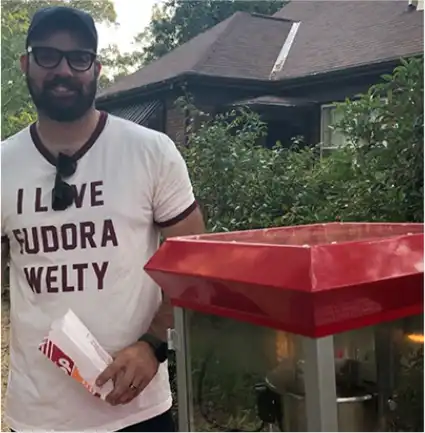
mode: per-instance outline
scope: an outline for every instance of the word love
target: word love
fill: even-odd
[[[84,183],[79,186],[71,185],[74,193],[74,204],[76,208],[81,208],[87,200],[89,207],[103,206],[104,202],[102,197],[103,193],[102,189],[103,185],[103,181],[95,181],[88,184]],[[34,192],[28,197],[32,198],[34,204],[33,207],[34,212],[38,213],[43,212],[47,212],[49,209],[47,205],[42,203],[43,196],[51,198],[51,190],[49,190],[47,196],[42,188],[36,188]],[[26,202],[28,198],[22,189],[18,189],[17,194],[17,211],[18,215],[23,214],[24,195]]]

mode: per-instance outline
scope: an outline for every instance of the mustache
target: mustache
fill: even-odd
[[[43,85],[45,91],[51,90],[57,86],[62,86],[67,88],[73,91],[80,92],[81,92],[82,87],[80,83],[75,82],[72,78],[61,77],[57,76],[50,80],[46,83]]]

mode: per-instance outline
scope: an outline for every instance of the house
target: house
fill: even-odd
[[[266,16],[239,12],[164,56],[132,74],[120,79],[97,97],[97,106],[114,114],[164,132],[178,143],[185,143],[187,114],[175,106],[175,99],[187,92],[194,97],[195,105],[203,111],[214,113],[239,104],[247,105],[259,113],[269,126],[268,145],[279,140],[286,144],[293,136],[302,135],[308,143],[321,143],[326,148],[343,144],[344,136],[328,128],[335,120],[335,109],[333,103],[365,91],[373,84],[378,82],[383,74],[390,73],[403,57],[423,54],[423,3],[405,0],[365,1],[316,1],[292,0],[273,16]]]

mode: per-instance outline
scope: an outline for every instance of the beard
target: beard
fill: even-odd
[[[82,84],[72,78],[57,76],[50,80],[43,83],[40,89],[27,73],[26,75],[27,86],[35,106],[39,112],[43,113],[47,117],[58,122],[73,122],[81,118],[92,108],[96,94],[97,88],[97,77],[94,77],[92,81],[84,88]],[[52,92],[58,85],[72,91],[72,94],[68,96],[62,96],[56,95]]]

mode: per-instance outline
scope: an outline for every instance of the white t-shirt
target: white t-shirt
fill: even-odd
[[[108,352],[113,353],[137,341],[148,329],[161,301],[161,290],[142,269],[159,246],[159,225],[171,225],[192,211],[196,206],[186,166],[174,143],[165,135],[102,112],[98,127],[92,137],[76,156],[78,160],[75,174],[65,180],[76,187],[77,194],[75,204],[63,211],[52,211],[51,204],[56,169],[51,155],[40,141],[34,127],[27,128],[2,143],[1,155],[2,202],[1,206],[2,242],[7,237],[10,243],[11,259],[10,271],[11,325],[9,385],[6,400],[6,421],[15,431],[115,431],[162,414],[171,407],[171,395],[166,362],[161,365],[156,376],[144,391],[129,404],[114,407],[92,395],[79,383],[67,376],[38,350],[38,345],[46,335],[52,321],[72,309]]]

